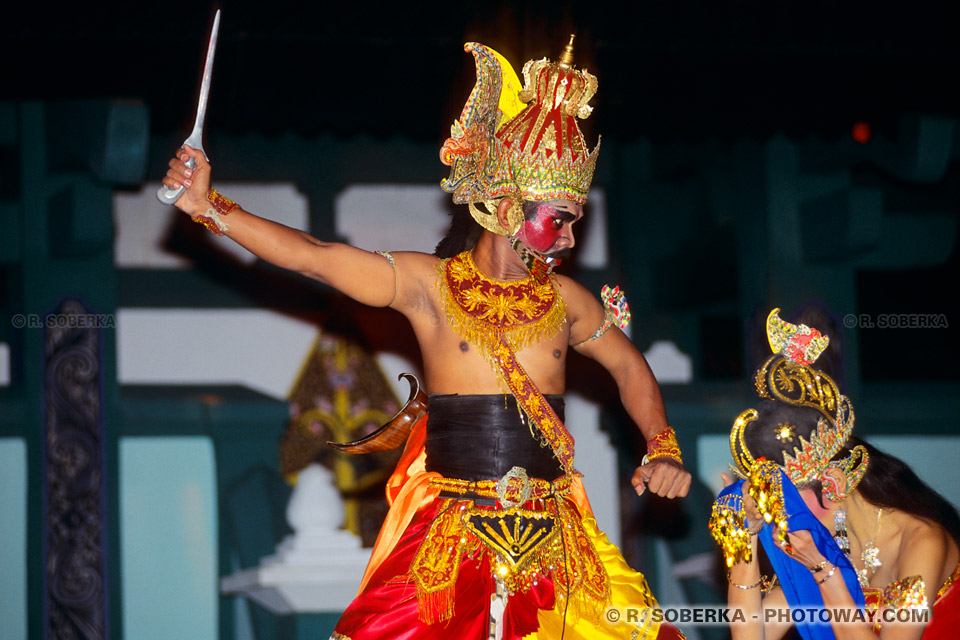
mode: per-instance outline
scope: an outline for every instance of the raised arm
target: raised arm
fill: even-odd
[[[395,299],[396,288],[395,273],[389,262],[379,255],[346,245],[321,241],[303,232],[255,215],[239,207],[224,215],[215,214],[223,226],[218,230],[262,259],[280,267],[303,274],[329,285],[358,301],[373,306],[389,306]],[[209,198],[211,168],[203,153],[185,146],[170,163],[162,184],[175,189],[182,185],[187,189],[174,205],[196,220],[206,218],[211,227],[209,210],[216,210]],[[194,169],[188,169],[184,163],[191,156],[197,162]]]
[[[669,426],[659,386],[644,356],[618,327],[614,326],[598,337],[590,339],[604,323],[604,309],[594,296],[582,286],[569,279],[563,278],[562,288],[571,326],[570,341],[576,351],[597,361],[610,373],[617,385],[621,401],[630,416],[648,442]],[[658,458],[635,470],[632,482],[639,494],[648,486],[655,494],[671,498],[685,496],[690,488],[691,476],[680,464],[668,458]]]

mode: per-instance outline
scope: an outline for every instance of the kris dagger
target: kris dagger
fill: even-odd
[[[205,63],[194,127],[191,133],[186,139],[183,144],[203,152],[205,157],[207,157],[202,145],[203,129],[213,65],[218,33],[220,14],[219,8],[215,15],[209,42]],[[163,184],[157,192],[157,198],[162,204],[173,205],[185,191],[185,187],[181,186],[177,189],[172,189]],[[191,157],[185,164],[189,168],[194,168],[196,161]]]

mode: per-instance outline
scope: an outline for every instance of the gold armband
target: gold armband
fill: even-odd
[[[574,345],[576,347],[599,338],[615,325],[625,330],[630,321],[630,311],[623,292],[621,292],[618,286],[612,288],[605,284],[601,291],[601,298],[604,304],[604,320],[600,327],[588,338]]]

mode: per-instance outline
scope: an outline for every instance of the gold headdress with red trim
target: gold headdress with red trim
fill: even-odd
[[[754,381],[758,396],[791,405],[813,408],[822,414],[809,440],[799,436],[799,447],[794,447],[792,454],[785,450],[783,454],[783,468],[795,485],[803,485],[821,479],[824,470],[831,466],[839,468],[848,476],[848,491],[852,490],[865,471],[868,458],[866,450],[861,446],[855,447],[850,456],[839,462],[831,459],[841,450],[852,432],[854,421],[853,407],[848,398],[840,393],[834,381],[826,374],[810,367],[828,345],[830,339],[813,328],[789,323],[778,317],[779,309],[774,309],[768,316],[766,325],[768,340],[774,354],[757,371]],[[744,441],[744,432],[758,417],[757,409],[747,409],[736,418],[730,436],[731,451],[739,473],[747,477],[757,464]],[[785,436],[783,440],[792,442],[792,429],[787,425],[778,425],[777,429]]]
[[[519,80],[509,63],[498,53],[479,43],[466,43],[465,50],[473,53],[476,65],[477,82],[440,153],[442,163],[452,166],[450,176],[441,183],[442,188],[453,194],[454,203],[468,204],[472,216],[482,227],[502,235],[513,235],[521,224],[520,200],[542,201],[564,199],[584,204],[593,177],[599,145],[591,152],[587,147],[576,120],[587,118],[593,109],[587,104],[596,91],[597,81],[593,75],[573,67],[573,36],[557,63],[546,60],[528,61],[523,68],[524,86],[521,91]],[[502,229],[496,218],[496,206],[505,195],[513,198],[515,206],[509,217],[510,230]],[[482,211],[475,205],[483,203],[488,211]]]

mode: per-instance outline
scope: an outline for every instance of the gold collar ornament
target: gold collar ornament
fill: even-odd
[[[768,316],[766,326],[769,344],[774,353],[757,371],[754,381],[757,393],[762,398],[775,400],[789,405],[813,408],[822,414],[809,440],[799,435],[799,447],[794,447],[791,453],[785,450],[783,468],[795,485],[800,486],[819,480],[828,467],[840,468],[847,476],[847,493],[853,490],[865,472],[869,456],[863,446],[856,446],[844,460],[832,461],[833,456],[842,449],[852,432],[855,416],[849,399],[840,393],[836,384],[828,375],[810,366],[828,345],[830,339],[811,327],[788,323],[779,317],[779,309],[773,309]],[[759,417],[756,409],[747,409],[736,418],[730,436],[730,446],[736,466],[735,473],[741,477],[748,477],[757,463],[747,447],[744,438],[745,430]]]
[[[513,236],[523,222],[521,201],[569,200],[584,204],[593,177],[599,145],[590,152],[576,121],[588,117],[593,109],[587,104],[597,90],[597,79],[587,71],[574,68],[572,37],[558,63],[546,59],[529,61],[523,66],[524,85],[521,90],[519,78],[507,60],[497,52],[479,43],[467,43],[464,48],[475,57],[477,81],[458,119],[451,127],[451,135],[440,151],[441,162],[451,167],[450,176],[441,183],[442,189],[453,194],[453,202],[467,205],[473,218],[484,228],[500,235]],[[497,205],[502,197],[510,197],[514,204],[508,216],[508,229],[501,227],[496,215]],[[478,204],[484,205],[486,212],[479,210]]]

